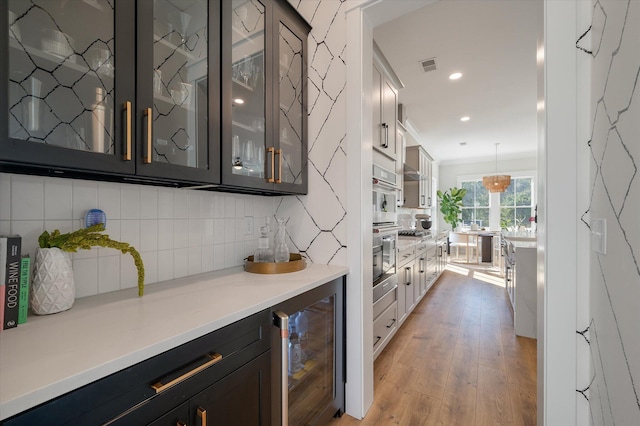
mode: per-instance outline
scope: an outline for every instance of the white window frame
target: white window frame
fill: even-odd
[[[489,206],[489,229],[492,231],[500,231],[500,193],[496,192],[497,193],[490,193]],[[518,177],[518,178],[529,177],[533,178],[533,188],[536,188],[537,182],[537,172],[534,170],[523,170],[525,171],[505,172],[500,172],[500,174],[505,174],[509,175],[513,178]],[[478,180],[482,180],[482,176],[494,174],[490,172],[489,173],[465,175],[457,176],[457,187],[460,188],[463,181]],[[534,207],[537,203],[535,197],[535,191],[531,194],[532,198],[532,204]]]

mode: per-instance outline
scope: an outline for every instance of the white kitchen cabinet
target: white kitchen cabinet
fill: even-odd
[[[373,97],[373,149],[389,158],[391,161],[396,162],[398,155],[398,147],[396,138],[397,126],[397,115],[398,93],[396,88],[379,63],[374,60],[373,69],[373,79],[372,83]]]
[[[428,208],[432,207],[431,186],[432,178],[432,160],[426,150],[420,145],[406,147],[405,169],[404,176],[404,207],[409,208]]]
[[[504,266],[505,286],[513,308],[514,316],[514,329],[516,335],[533,338],[537,338],[537,263],[537,251],[535,242],[510,241],[506,238]]]
[[[395,173],[399,177],[397,187],[397,195],[396,199],[398,208],[404,206],[404,179],[402,178],[404,170],[404,164],[406,156],[406,130],[403,124],[399,120],[397,124],[397,129],[396,142],[398,146],[398,155],[396,163]]]
[[[439,277],[441,273],[445,270],[448,258],[447,253],[447,248],[448,232],[442,232],[437,235],[437,249],[436,253],[437,259],[437,277]]]
[[[415,305],[414,288],[414,275],[415,253],[415,246],[412,244],[399,250],[397,258],[398,300],[398,323],[402,324]]]
[[[428,270],[427,247],[427,242],[419,242],[416,249],[415,268],[415,279],[417,291],[416,300],[417,300],[426,293],[428,280]]]

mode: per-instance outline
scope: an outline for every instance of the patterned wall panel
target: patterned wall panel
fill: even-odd
[[[637,43],[640,38],[640,1],[597,0],[593,5],[591,26],[575,45],[582,53],[591,56],[591,106],[592,118],[591,138],[588,142],[592,158],[590,207],[583,217],[583,226],[590,227],[593,218],[605,218],[607,222],[607,255],[591,252],[590,309],[592,320],[577,332],[582,336],[579,344],[588,345],[591,354],[592,376],[579,386],[578,392],[589,401],[591,421],[594,425],[637,424],[640,417],[640,336],[637,329],[640,322],[640,228],[637,223],[640,216],[640,178],[637,173],[640,159],[640,93],[640,50]]]
[[[288,218],[287,227],[291,244],[313,262],[320,263],[346,264],[346,232],[345,228],[346,214],[346,101],[345,97],[346,69],[344,54],[346,45],[345,30],[345,1],[334,1],[291,0],[290,2],[312,26],[308,44],[308,80],[309,164],[309,196],[282,197],[276,207],[275,216]]]

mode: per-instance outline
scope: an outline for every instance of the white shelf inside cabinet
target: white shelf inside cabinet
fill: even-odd
[[[41,50],[37,48],[25,45],[21,45],[15,38],[9,37],[9,44],[10,48],[20,50],[26,52],[29,56],[49,61],[55,64],[59,64],[64,68],[77,71],[83,74],[88,74],[93,71],[102,78],[113,79],[113,75],[106,74],[102,72],[91,70],[81,56],[74,53],[68,57],[58,55]]]

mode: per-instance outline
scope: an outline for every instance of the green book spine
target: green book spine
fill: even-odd
[[[19,307],[18,316],[18,324],[22,324],[26,322],[27,318],[29,303],[30,272],[30,259],[29,254],[21,257],[20,282]]]

